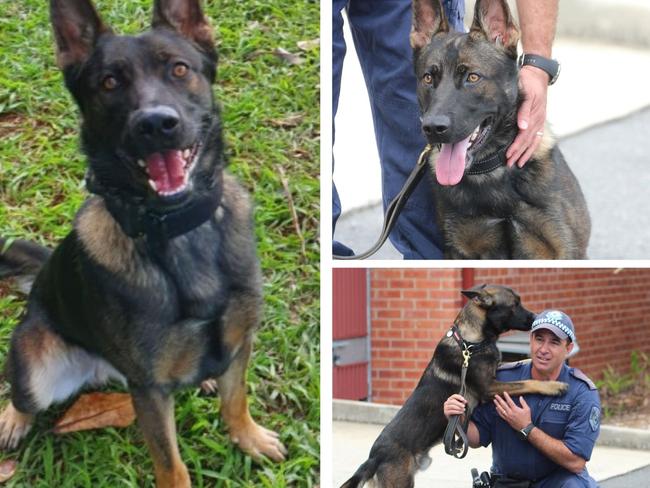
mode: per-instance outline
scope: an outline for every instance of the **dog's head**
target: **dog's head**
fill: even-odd
[[[103,22],[89,0],[51,0],[51,19],[57,46],[57,61],[64,73],[66,85],[79,106],[82,119],[82,145],[97,183],[129,196],[144,198],[150,205],[163,207],[184,201],[191,193],[209,189],[222,163],[221,158],[220,118],[213,99],[211,84],[215,81],[217,57],[211,29],[201,10],[198,0],[155,0],[151,31],[135,36],[116,35]]]
[[[487,142],[496,125],[508,117],[517,106],[518,93],[517,82],[517,45],[519,33],[505,0],[477,0],[470,33],[451,32],[440,0],[413,0],[413,23],[410,39],[414,54],[414,62],[417,81],[417,95],[421,113],[422,128],[430,144],[443,144],[436,165],[436,176],[440,185],[454,185],[460,182],[466,169],[476,160],[488,155]]]
[[[494,339],[504,332],[511,330],[530,331],[536,315],[522,306],[520,297],[511,289],[504,286],[483,284],[461,292],[465,296],[471,301],[473,306],[477,306],[484,310],[486,318],[483,328],[483,336],[487,339]]]

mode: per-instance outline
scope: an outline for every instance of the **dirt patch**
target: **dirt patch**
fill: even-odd
[[[11,112],[0,114],[0,138],[4,138],[5,136],[14,132],[18,130],[18,128],[22,126],[26,117],[25,115]]]
[[[601,400],[603,409],[612,413],[603,420],[603,424],[617,426],[650,430],[650,386],[644,382],[636,385],[632,388],[614,395],[609,395],[607,391],[601,391]]]

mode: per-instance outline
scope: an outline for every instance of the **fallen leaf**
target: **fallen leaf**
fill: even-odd
[[[282,59],[293,65],[297,65],[301,64],[306,61],[298,55],[292,53],[282,48],[276,48],[272,53],[281,59]]]
[[[277,127],[286,128],[290,128],[295,127],[301,123],[304,118],[304,114],[294,114],[281,119],[273,119],[270,121],[273,126]]]
[[[297,44],[298,48],[304,51],[308,51],[319,47],[320,43],[320,38],[315,38],[317,39],[298,41]]]
[[[130,395],[125,393],[98,393],[83,394],[65,413],[56,423],[53,432],[57,434],[61,434],[85,430],[109,427],[126,427],[133,423],[136,417]]]
[[[0,462],[0,483],[7,481],[15,475],[16,471],[19,463],[15,460],[8,459]]]

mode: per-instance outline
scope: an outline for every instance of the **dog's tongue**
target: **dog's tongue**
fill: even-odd
[[[146,162],[149,175],[156,185],[157,192],[166,192],[173,191],[181,187],[184,182],[184,162],[181,151],[177,150],[169,150],[162,153],[153,153],[146,158]]]
[[[465,139],[453,144],[443,144],[441,151],[436,162],[435,168],[436,176],[438,183],[445,186],[458,184],[461,180],[463,176],[465,167],[467,149],[469,145],[469,141],[470,135]]]

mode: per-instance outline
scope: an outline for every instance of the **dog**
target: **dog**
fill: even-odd
[[[516,382],[500,382],[495,380],[500,356],[496,343],[499,335],[508,330],[518,330],[527,331],[531,329],[535,314],[523,307],[520,298],[512,289],[502,286],[485,284],[460,292],[469,299],[454,321],[455,329],[451,329],[440,341],[416,388],[392,420],[383,430],[372,446],[368,458],[340,488],[359,488],[372,479],[378,488],[409,488],[414,486],[414,475],[418,469],[425,469],[431,463],[427,452],[441,441],[448,422],[443,411],[443,404],[448,397],[460,391],[463,354],[459,339],[473,344],[466,379],[468,417],[479,402],[491,400],[497,393],[507,392],[512,395],[531,393],[547,395],[561,395],[567,391],[568,385],[562,382],[529,380]]]
[[[218,63],[212,32],[198,0],[155,0],[151,30],[136,36],[117,36],[101,19],[90,0],[51,0],[50,9],[58,59],[67,87],[80,109],[82,150],[88,158],[87,187],[93,194],[76,214],[72,230],[52,252],[28,242],[0,240],[0,276],[18,276],[25,287],[33,280],[25,315],[13,333],[5,371],[11,385],[11,401],[0,416],[0,446],[6,449],[15,448],[31,427],[36,414],[74,394],[85,385],[101,385],[114,378],[129,385],[137,419],[154,463],[156,487],[190,487],[190,477],[178,451],[174,418],[173,392],[182,387],[208,382],[207,386],[219,388],[222,414],[232,440],[249,455],[282,461],[287,453],[277,434],[258,425],[248,411],[245,378],[254,332],[260,320],[262,300],[261,272],[254,241],[251,205],[247,194],[225,170],[220,115],[212,93]]]
[[[505,0],[480,0],[476,2],[472,26],[467,34],[451,32],[440,0],[414,0],[412,32],[410,37],[417,80],[417,97],[421,113],[422,129],[430,145],[441,145],[441,149],[428,157],[435,176],[434,190],[439,228],[443,235],[445,257],[451,259],[585,259],[591,226],[586,203],[580,187],[547,128],[539,146],[523,169],[506,166],[505,152],[517,134],[517,111],[524,98],[518,87],[517,43],[520,35]]]

